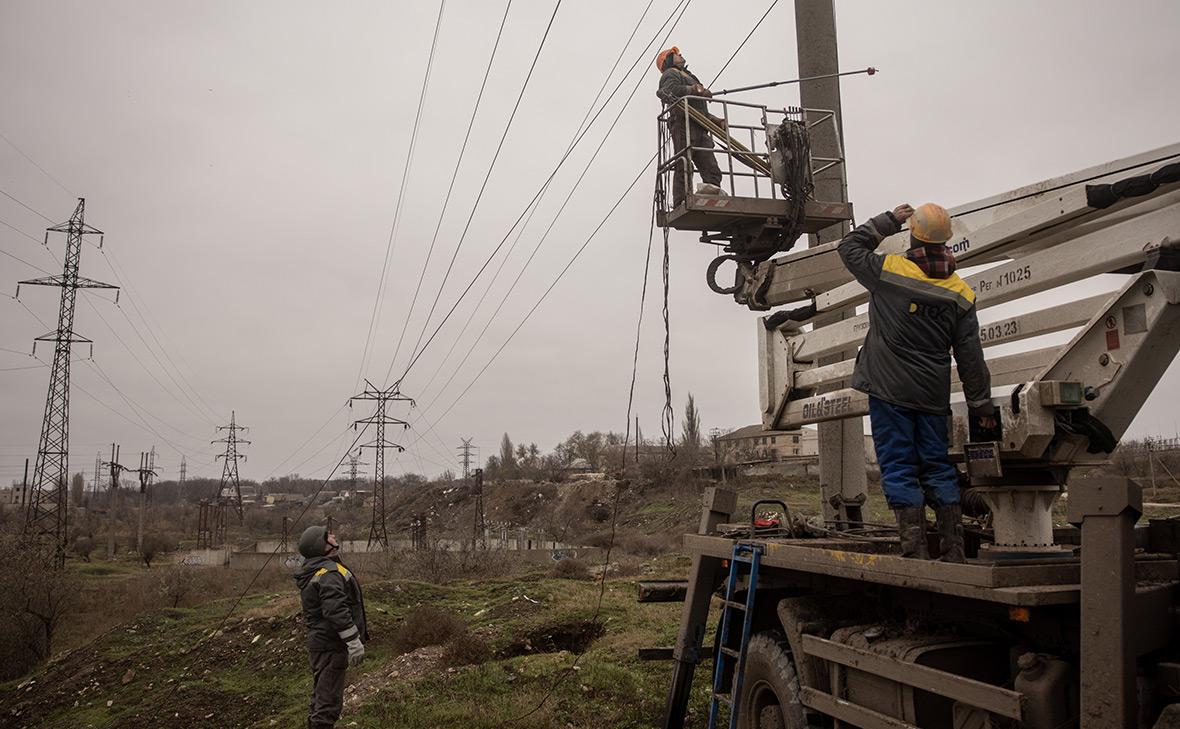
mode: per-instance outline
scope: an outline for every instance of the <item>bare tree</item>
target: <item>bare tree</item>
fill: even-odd
[[[6,631],[11,631],[38,661],[45,661],[51,656],[55,637],[74,606],[81,587],[76,577],[64,570],[53,569],[47,555],[29,553],[22,562],[21,569],[0,571],[0,587],[5,597],[0,602],[0,618],[4,622]]]

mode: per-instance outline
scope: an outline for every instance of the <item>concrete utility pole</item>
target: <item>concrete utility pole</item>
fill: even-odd
[[[386,416],[386,408],[389,402],[409,402],[411,407],[415,406],[413,399],[400,394],[400,381],[384,389],[378,388],[366,379],[366,389],[349,400],[350,407],[353,400],[366,400],[376,402],[376,408],[372,416],[354,422],[354,429],[358,424],[376,425],[376,438],[360,447],[374,449],[375,453],[374,490],[372,512],[367,549],[372,549],[374,544],[380,545],[382,549],[388,549],[388,536],[386,522],[386,488],[384,470],[384,455],[386,449],[392,448],[400,452],[405,451],[404,447],[385,439],[385,425],[401,425],[406,430],[409,426],[408,422]]]
[[[863,422],[858,418],[819,423],[818,427],[823,517],[836,522],[862,521],[862,507],[867,497],[867,485]],[[798,75],[803,78],[839,73],[839,67],[834,0],[795,0],[795,8],[798,66]],[[839,77],[831,77],[800,82],[801,107],[835,112],[836,126],[820,125],[812,129],[810,141],[812,154],[818,157],[843,157],[842,115]],[[831,168],[815,176],[815,199],[826,201],[848,202],[846,163]],[[838,240],[851,229],[847,221],[808,236],[810,246]],[[819,326],[855,315],[855,308],[851,308],[815,321]],[[835,363],[856,353],[840,353],[819,361],[820,365]],[[845,382],[834,383],[831,390],[846,387]]]
[[[487,550],[486,530],[486,519],[483,495],[483,470],[478,468],[470,472],[473,480],[472,489],[475,499],[475,511],[474,515],[472,549]]]
[[[151,478],[156,475],[154,468],[155,451],[153,447],[150,453],[141,452],[140,466],[136,471],[140,481],[136,542],[136,550],[138,554],[143,554],[143,541],[145,509],[148,488],[151,482]]]
[[[113,560],[115,551],[115,540],[118,488],[120,476],[125,467],[118,463],[120,446],[112,442],[111,447],[111,459],[103,465],[109,467],[109,481],[107,503],[108,523],[107,560]]]
[[[47,549],[47,557],[55,568],[64,567],[68,509],[66,494],[68,479],[69,413],[71,349],[74,342],[93,344],[90,340],[75,334],[73,330],[77,292],[80,288],[118,289],[112,285],[81,277],[79,271],[83,236],[103,233],[84,222],[85,200],[79,197],[74,213],[68,221],[46,229],[45,245],[50,232],[66,233],[67,237],[62,274],[18,282],[16,295],[19,299],[19,285],[54,286],[61,288],[57,329],[34,339],[34,353],[38,342],[54,342],[54,353],[46,402],[23,532],[26,542],[36,543]]]

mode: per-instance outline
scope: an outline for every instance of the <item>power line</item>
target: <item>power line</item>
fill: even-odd
[[[25,159],[48,178],[56,184],[71,197],[76,197],[75,194],[55,177],[43,168],[5,135],[0,131],[0,139],[2,139]]]
[[[616,535],[618,510],[622,492],[626,482],[616,484],[612,507],[610,537],[605,551],[602,569],[599,580],[599,590],[595,610],[591,622],[597,623],[604,599],[611,555]],[[557,687],[575,671],[579,662],[589,648],[583,648],[575,657],[570,666],[556,677],[546,694],[537,705],[522,715],[511,719],[510,723],[516,723],[540,710],[549,701]],[[646,295],[646,287],[648,271],[647,267],[650,263],[650,234],[649,244],[645,267],[644,284],[639,317],[642,322],[643,301]],[[773,0],[770,7],[754,26],[755,31],[779,0]],[[745,38],[731,57],[731,62],[753,34],[753,29]],[[630,416],[632,403],[629,395],[628,410],[628,430],[630,423]],[[636,360],[639,346],[639,334],[637,329],[636,346]],[[631,388],[632,396],[634,385],[634,369]],[[728,60],[722,70],[729,65]]]
[[[210,633],[205,634],[185,653],[191,653],[220,631],[248,593],[259,577],[269,566],[271,562],[283,545],[278,543],[271,552],[224,615],[218,625],[217,629]],[[343,463],[342,457],[333,469],[303,506],[303,508],[292,523],[292,528],[298,527],[303,518]],[[367,430],[367,426],[360,430],[346,452],[351,452]],[[169,693],[168,699],[179,689],[182,683],[176,682]]]
[[[465,354],[463,359],[440,389],[439,394],[444,391],[458,374],[475,349],[476,344],[482,339],[516,287],[572,198],[601,152],[626,108],[630,104],[643,81],[642,75],[631,91],[623,105],[609,127],[561,205],[516,277],[485,324],[482,330]],[[692,0],[688,0],[681,5],[674,9],[673,14],[679,10],[679,14],[664,36],[663,42],[666,43]],[[658,30],[656,35],[650,40],[644,50],[616,87],[616,91],[646,53],[659,35]],[[666,20],[660,31],[668,24]],[[655,159],[654,154],[648,165]],[[442,365],[435,369],[440,370]]]
[[[0,225],[2,225],[29,239],[38,245],[42,245],[42,241],[9,223],[3,220],[0,220]]]
[[[348,403],[344,403],[335,411],[301,444],[297,448],[284,458],[278,462],[272,470],[263,480],[264,481],[270,478],[286,463],[302,450],[324,430],[338,414],[348,407]],[[336,442],[334,438],[331,442]],[[318,450],[315,455],[318,455]]]
[[[429,326],[430,319],[433,315],[455,262],[464,242],[501,152],[522,101],[562,3],[562,0],[557,0],[533,59],[497,146],[452,256],[418,337],[411,355],[411,361]],[[393,369],[394,361],[391,361],[385,377],[387,382]]]
[[[0,195],[3,195],[14,202],[48,222],[52,224],[56,222],[47,216],[31,207],[4,190],[0,189]]]
[[[102,313],[100,309],[84,299],[98,317],[124,349],[140,367],[164,391],[174,400],[197,418],[210,422],[207,417],[193,409],[179,398],[173,391],[160,380],[117,332]]]
[[[129,283],[129,277],[122,275],[121,268],[117,263],[113,251],[108,254],[107,249],[99,249],[116,279],[126,291],[128,300],[159,349],[172,368],[204,408],[207,413],[214,417],[208,422],[215,422],[218,416],[218,412],[210,406],[172,358],[143,310],[138,307],[137,301],[139,294]],[[180,383],[170,376],[180,389]],[[127,318],[125,312],[123,317]],[[127,322],[131,323],[129,317]]]
[[[415,119],[410,138],[406,161],[403,172],[381,272],[376,296],[354,388],[359,384],[367,364],[371,344],[380,316],[380,306],[384,296],[386,280],[395,242],[395,238],[399,225],[406,183],[412,164],[420,122],[431,75],[434,57],[442,22],[445,5],[445,0],[441,0],[428,60],[419,97]]]
[[[508,0],[477,96],[444,199],[428,251],[397,342],[391,363],[397,359],[411,318],[437,241],[444,217],[451,198],[461,164],[464,158],[474,124],[496,56],[513,0]]]
[[[130,300],[132,307],[155,342],[160,351],[169,362],[178,375],[185,381],[189,388],[205,406],[206,410],[213,415],[213,418],[205,418],[210,424],[215,425],[216,411],[209,407],[200,394],[187,379],[184,374],[176,365],[169,355],[167,351],[154,331],[150,323],[139,307],[133,296]],[[149,344],[143,338],[139,333],[135,324],[120,307],[120,312],[132,327],[135,331],[140,340],[156,360],[164,372],[173,382],[181,393],[197,408],[197,405],[188,394],[156,354]],[[116,263],[113,253],[108,256],[106,250],[100,246],[99,249],[103,254],[103,258],[114,275],[117,281],[123,288],[128,290],[128,294],[132,293],[129,284],[127,284]],[[0,189],[1,194],[25,208],[27,210],[52,223],[53,219],[7,192]],[[37,240],[30,235],[17,230],[31,239]],[[56,263],[56,257],[51,255]],[[198,414],[200,418],[206,416]],[[40,270],[44,270],[34,266]]]
[[[150,412],[139,403],[128,396],[117,386],[101,366],[97,360],[89,359],[87,361],[98,373],[102,379],[126,401],[128,401],[129,407],[132,403],[141,411],[145,413],[164,426],[190,440],[198,443],[202,441],[201,439],[168,423],[168,422]],[[176,452],[181,453],[186,452],[178,447]],[[176,446],[165,439],[170,445]],[[162,434],[159,438],[163,439]]]
[[[576,261],[619,206],[647,171],[655,157],[647,162],[612,206],[608,212],[589,235],[586,240],[508,337],[491,358],[481,369],[472,380],[439,417],[436,422],[446,415],[471,388],[504,350],[524,325],[531,317]],[[431,406],[428,405],[422,409],[423,414]]]
[[[647,169],[657,159],[654,154],[646,163],[624,192],[618,199],[566,265],[505,341],[472,380],[439,417],[436,421],[446,416],[479,379],[503,351],[582,253],[621,203],[634,187]],[[721,71],[723,71],[742,49],[779,0],[773,0],[770,6],[739,45]],[[437,395],[434,399],[419,411],[420,416],[424,415],[437,399]],[[715,83],[722,73],[718,72],[710,83]]]
[[[598,90],[573,135],[567,148],[567,152],[577,143],[579,136],[609,84],[610,80],[655,1],[649,0],[627,39],[621,48]],[[527,217],[517,231],[512,243],[500,261],[488,284],[473,308],[473,312],[479,311],[523,235],[540,207],[541,201],[550,186],[552,178],[542,188],[541,195],[532,205]],[[441,360],[439,366],[434,368],[430,378],[422,388],[423,392],[427,391],[441,372],[444,364],[448,361],[474,319],[473,316],[465,318],[459,334],[453,339],[450,347]],[[639,58],[623,76],[629,75],[655,39],[654,36],[641,53]],[[660,30],[668,23],[666,19]],[[673,14],[677,11],[674,7]],[[608,100],[613,97],[613,92]]]
[[[504,236],[481,266],[427,340],[412,358],[405,371],[399,380],[406,376],[457,309],[462,301],[511,235],[512,232],[526,215],[529,209],[540,197],[549,183],[557,174],[564,163],[598,117],[609,103],[609,99],[599,110],[575,143],[565,152],[541,187],[507,231]],[[674,14],[680,6],[672,10]],[[622,79],[618,85],[622,84]]]
[[[0,248],[0,254],[9,257],[37,271],[49,275],[53,275],[50,271],[25,260]]]

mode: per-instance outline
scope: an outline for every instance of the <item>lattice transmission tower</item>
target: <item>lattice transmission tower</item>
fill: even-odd
[[[478,461],[477,447],[472,445],[473,438],[461,438],[462,444],[456,447],[460,452],[459,458],[462,469],[462,478],[465,480],[469,478],[472,472],[472,463]]]
[[[363,392],[350,398],[350,407],[353,400],[372,401],[376,403],[374,414],[370,417],[354,421],[354,429],[360,424],[376,426],[376,434],[373,440],[361,446],[361,448],[371,448],[375,451],[374,462],[374,486],[372,514],[367,546],[370,551],[376,543],[384,549],[388,549],[388,539],[386,501],[386,489],[384,467],[385,450],[391,448],[401,452],[405,450],[403,446],[389,441],[385,436],[386,425],[402,426],[403,430],[409,427],[409,422],[387,416],[386,411],[387,405],[392,402],[408,402],[412,408],[415,404],[413,399],[400,393],[400,381],[382,390],[366,379],[366,387]]]
[[[72,343],[93,343],[74,333],[75,306],[78,288],[117,289],[116,286],[81,277],[79,269],[83,236],[103,233],[84,222],[85,200],[79,197],[74,213],[68,221],[46,229],[45,246],[50,232],[66,233],[66,243],[62,274],[18,282],[17,294],[19,298],[19,285],[56,286],[61,289],[57,330],[36,338],[35,342],[54,342],[54,351],[48,391],[23,532],[27,540],[44,548],[55,567],[63,567],[66,549],[68,508],[66,499],[68,471],[70,371]]]
[[[349,491],[355,493],[359,479],[359,470],[360,466],[369,465],[360,460],[362,450],[358,449],[356,453],[350,453],[348,456],[349,462],[348,483]]]
[[[217,430],[226,432],[225,438],[211,441],[211,444],[225,443],[225,453],[216,455],[218,459],[223,459],[223,473],[213,505],[215,534],[212,541],[218,546],[224,545],[227,525],[227,509],[231,502],[236,510],[239,524],[243,521],[243,511],[238,464],[238,460],[247,460],[247,455],[238,452],[239,445],[248,445],[252,442],[238,437],[238,432],[246,432],[249,428],[236,425],[236,412],[231,411],[231,422],[225,426],[218,426]]]

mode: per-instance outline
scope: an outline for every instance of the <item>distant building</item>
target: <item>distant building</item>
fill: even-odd
[[[18,484],[4,489],[0,489],[0,503],[14,505],[24,505],[27,497],[27,493],[31,488],[22,486]]]
[[[594,470],[588,461],[583,458],[574,458],[563,470],[567,473],[592,473]]]
[[[278,492],[267,493],[265,497],[265,503],[271,505],[279,503],[302,501],[302,496],[298,494]]]
[[[769,461],[774,462],[818,455],[818,431],[812,428],[803,428],[795,430],[763,430],[760,423],[743,427],[718,437],[718,448],[731,460]]]

